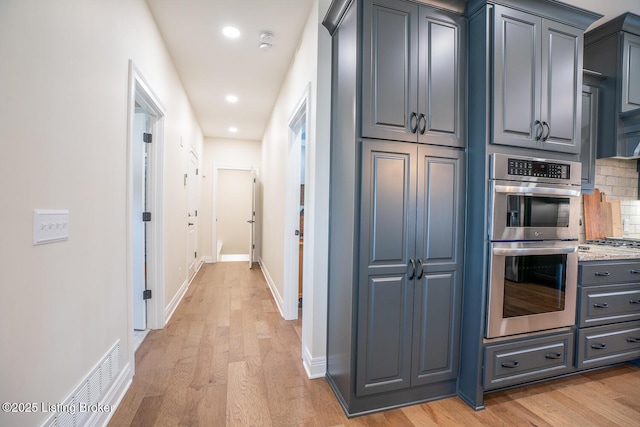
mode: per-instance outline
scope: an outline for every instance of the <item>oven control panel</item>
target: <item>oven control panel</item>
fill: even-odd
[[[508,175],[533,177],[569,180],[571,177],[570,164],[564,164],[540,161],[509,158],[508,161]]]

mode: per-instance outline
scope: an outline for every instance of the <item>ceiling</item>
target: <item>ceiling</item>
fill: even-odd
[[[191,102],[205,137],[261,140],[280,89],[298,44],[303,29],[314,0],[146,0],[162,34]],[[605,15],[591,29],[629,10],[640,15],[640,0],[564,0],[564,2]],[[271,31],[275,36],[271,48],[265,51],[259,49],[260,35],[264,31]],[[222,28],[231,25],[237,27],[242,34],[234,41],[223,36]],[[238,102],[231,104],[224,99],[229,93],[238,96]],[[230,126],[238,129],[235,133],[229,131]]]

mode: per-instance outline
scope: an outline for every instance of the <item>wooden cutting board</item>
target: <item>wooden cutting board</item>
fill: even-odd
[[[583,194],[584,214],[585,238],[588,240],[600,239],[604,238],[604,234],[601,219],[601,197],[599,189],[595,189],[592,194]]]
[[[620,200],[612,200],[607,202],[611,204],[611,218],[612,232],[611,237],[623,237],[623,233],[621,213]]]
[[[612,203],[607,201],[605,193],[600,193],[601,197],[600,208],[600,219],[602,231],[604,237],[613,237],[612,222]]]

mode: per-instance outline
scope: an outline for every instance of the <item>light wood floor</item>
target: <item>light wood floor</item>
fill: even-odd
[[[246,263],[217,263],[203,266],[165,330],[151,331],[136,353],[136,372],[131,386],[111,421],[110,426],[421,426],[470,426],[479,425],[502,426],[640,426],[640,369],[629,364],[528,387],[487,395],[486,410],[475,412],[456,397],[347,420],[325,379],[308,380],[301,363],[300,321],[285,321],[280,317],[259,268],[249,270]]]

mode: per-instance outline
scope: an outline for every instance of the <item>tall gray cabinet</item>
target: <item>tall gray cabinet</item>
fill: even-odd
[[[333,36],[331,179],[327,361],[327,378],[347,415],[356,415],[456,394],[458,372],[463,260],[463,236],[465,204],[464,67],[465,20],[459,13],[402,0],[334,1],[324,22]]]

